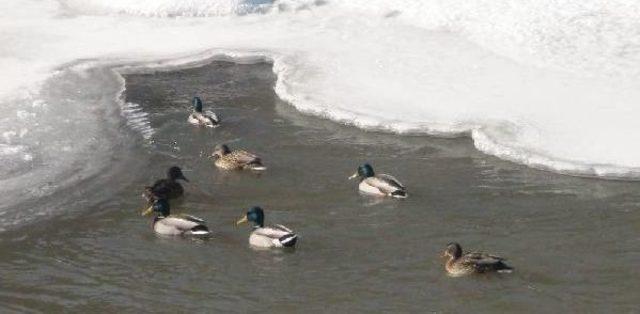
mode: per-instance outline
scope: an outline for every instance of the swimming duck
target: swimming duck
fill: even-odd
[[[215,145],[214,151],[211,156],[215,160],[214,164],[221,169],[230,170],[248,169],[258,171],[266,170],[266,167],[262,163],[260,158],[253,154],[243,150],[237,150],[231,151],[227,145],[223,144]]]
[[[155,232],[162,235],[194,235],[203,236],[210,235],[210,232],[203,219],[193,216],[185,214],[171,215],[169,203],[166,199],[159,199],[154,202],[154,204],[142,212],[142,216],[146,216],[153,212],[157,212],[153,222],[153,227]]]
[[[167,178],[158,180],[151,186],[145,187],[145,191],[143,193],[143,197],[146,198],[149,203],[159,199],[174,199],[183,195],[184,191],[183,187],[176,180],[183,180],[189,183],[189,181],[183,174],[180,168],[176,166],[170,167],[167,172]]]
[[[357,172],[352,175],[349,179],[360,178],[359,190],[364,193],[381,196],[390,196],[396,198],[406,198],[408,195],[405,186],[392,176],[385,174],[375,174],[371,165],[365,163],[364,165],[359,166]]]
[[[487,273],[491,272],[510,273],[514,269],[504,263],[505,259],[498,256],[480,252],[468,252],[463,254],[461,246],[457,243],[454,242],[447,245],[447,247],[443,254],[443,256],[448,258],[445,264],[445,269],[451,276],[462,276],[477,273]]]
[[[249,238],[249,242],[251,246],[262,248],[271,248],[294,247],[297,241],[297,235],[290,229],[282,225],[279,225],[264,227],[264,213],[262,208],[256,206],[249,209],[247,213],[242,218],[236,222],[236,226],[248,221],[254,223],[253,230]]]
[[[203,113],[203,105],[202,100],[198,97],[193,97],[192,104],[195,110],[188,116],[188,122],[194,125],[200,126],[204,126],[208,127],[213,128],[218,126],[220,122],[218,116],[214,113],[208,110]]]

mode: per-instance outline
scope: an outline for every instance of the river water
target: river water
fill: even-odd
[[[0,234],[0,307],[3,312],[288,312],[392,312],[396,313],[453,312],[638,312],[640,284],[639,183],[564,176],[511,163],[477,152],[469,138],[448,139],[370,132],[299,113],[273,94],[275,78],[269,63],[245,64],[215,62],[201,67],[163,72],[126,75],[125,100],[145,115],[120,123],[120,136],[102,157],[114,160],[89,186],[79,185],[45,199],[58,207],[70,199],[86,199],[67,206],[73,209]],[[163,176],[170,165],[180,165],[191,182],[185,184],[186,197],[174,206],[174,212],[187,212],[206,219],[215,236],[207,240],[156,237],[147,218],[139,217],[141,187]],[[461,243],[463,248],[489,251],[504,256],[515,269],[514,274],[452,278],[445,274],[440,253],[452,240]],[[232,224],[253,204],[265,208],[267,223],[282,223],[301,235],[296,249],[291,251],[257,251],[248,246],[249,227]],[[355,182],[346,180],[362,162],[370,162],[378,172],[393,174],[408,187],[410,198],[403,200],[382,200],[359,195]],[[263,173],[220,172],[207,157],[215,144],[222,142],[260,154],[269,170]],[[197,94],[224,119],[217,129],[199,129],[186,124],[191,98]],[[108,69],[95,69],[92,75],[114,76]]]

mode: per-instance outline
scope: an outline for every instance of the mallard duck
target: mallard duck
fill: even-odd
[[[360,179],[359,190],[364,193],[381,196],[390,196],[396,198],[406,198],[408,195],[405,186],[392,176],[385,174],[375,174],[371,165],[367,164],[359,166],[356,173],[349,177],[350,180],[359,177]]]
[[[231,151],[227,145],[223,144],[215,145],[214,151],[211,156],[215,160],[214,164],[221,169],[230,170],[248,169],[258,171],[266,170],[266,167],[262,163],[260,158],[253,154],[243,150],[235,150]]]
[[[468,252],[463,254],[461,246],[459,244],[454,242],[447,245],[447,247],[443,254],[443,256],[447,258],[445,265],[445,269],[451,276],[462,276],[477,273],[486,273],[493,272],[508,273],[514,269],[504,263],[505,259],[498,256],[480,252]]]
[[[167,178],[158,180],[151,186],[146,186],[142,196],[150,203],[159,199],[174,199],[183,195],[184,191],[183,187],[176,180],[183,180],[187,182],[189,181],[183,174],[180,168],[176,166],[170,167],[167,172]]]
[[[153,222],[153,227],[155,232],[162,235],[197,235],[199,236],[210,235],[210,232],[203,219],[193,216],[185,214],[171,215],[169,203],[166,199],[160,199],[155,201],[152,205],[142,212],[142,216],[146,216],[153,212],[156,212]]]
[[[249,209],[247,213],[242,218],[236,222],[236,226],[248,221],[254,223],[253,230],[249,238],[249,242],[251,246],[262,248],[271,248],[294,247],[297,241],[297,235],[290,229],[282,225],[279,225],[264,227],[264,211],[259,207],[256,206]]]
[[[203,112],[203,105],[202,100],[198,97],[193,97],[192,104],[195,110],[188,116],[188,122],[194,125],[208,127],[213,128],[218,126],[220,121],[217,115],[211,111],[207,110],[208,111]]]

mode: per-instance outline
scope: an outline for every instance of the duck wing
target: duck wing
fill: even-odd
[[[173,217],[171,216],[178,218],[201,224],[207,222],[203,219],[192,215],[181,213],[183,214],[172,215],[169,217]]]
[[[289,233],[293,233],[293,231],[289,228],[283,225],[279,224],[278,224],[276,225],[275,226],[275,227],[281,230],[285,231]]]
[[[504,263],[505,259],[499,256],[494,255],[481,252],[470,252],[465,254],[462,258],[462,263],[468,266],[472,266],[478,272],[496,271],[507,270],[513,269]]]
[[[255,164],[259,164],[261,163],[261,159],[257,156],[253,154],[243,150],[235,150],[229,154],[229,157],[238,163],[244,165]]]
[[[390,175],[386,174],[379,174],[377,177],[382,180],[384,181],[388,184],[402,190],[406,189],[404,185],[401,183],[394,177]]]
[[[469,252],[465,253],[464,257],[467,259],[480,261],[481,260],[491,260],[502,261],[506,260],[506,259],[499,256],[482,252],[474,251],[476,252]]]
[[[255,229],[254,232],[257,235],[259,235],[267,237],[274,239],[279,239],[284,236],[292,233],[294,232],[290,229],[281,225],[277,225],[273,226],[269,226]]]
[[[204,221],[195,217],[196,219],[189,218],[189,215],[171,215],[162,219],[163,224],[169,225],[181,230],[185,231],[190,230],[195,227],[202,224]]]
[[[292,247],[296,245],[297,239],[297,235],[290,229],[282,225],[275,225],[266,227],[258,228],[254,230],[253,235],[266,238],[271,243],[276,247]]]
[[[207,110],[204,115],[213,125],[215,125],[219,124],[219,118],[214,112]]]
[[[158,222],[166,226],[174,228],[184,233],[199,234],[209,234],[209,231],[205,224],[203,219],[193,216],[185,214],[179,214],[177,215],[171,215],[162,219]]]
[[[377,176],[366,178],[365,181],[367,184],[377,189],[384,194],[391,195],[400,191],[405,192],[405,187],[401,183],[391,176],[387,175],[377,175]]]

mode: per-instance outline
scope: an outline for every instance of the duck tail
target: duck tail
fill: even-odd
[[[292,233],[289,234],[287,234],[279,238],[279,242],[281,243],[283,247],[294,247],[297,241],[297,235]]]
[[[267,170],[267,167],[263,165],[260,161],[258,161],[256,162],[250,163],[250,164],[246,166],[251,170],[256,171],[263,171]]]
[[[406,198],[408,197],[408,193],[406,191],[402,190],[398,190],[391,193],[391,196],[395,198]]]
[[[190,230],[190,232],[192,235],[196,235],[203,236],[210,235],[211,233],[208,228],[204,225],[197,225]]]
[[[514,270],[514,268],[510,266],[505,264],[505,263],[500,262],[498,265],[497,270],[495,270],[499,273],[512,273]]]
[[[220,120],[218,116],[214,113],[210,111],[207,111],[209,121],[215,126],[218,126],[220,122]]]

